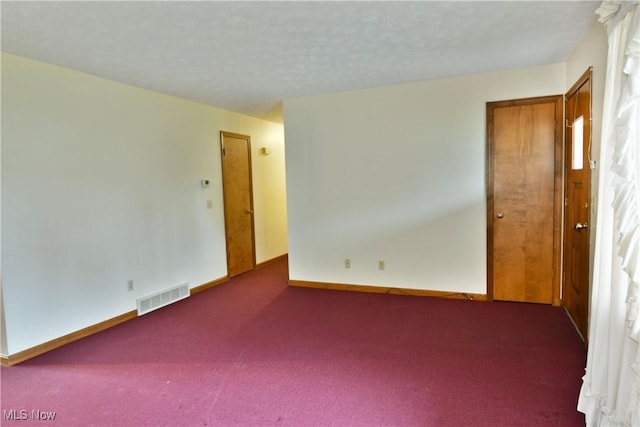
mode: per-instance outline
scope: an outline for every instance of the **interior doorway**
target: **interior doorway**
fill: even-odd
[[[560,305],[560,274],[562,171],[562,131],[563,103],[562,95],[487,103],[487,245],[488,299]]]
[[[221,143],[225,228],[227,255],[227,262],[228,276],[232,277],[251,270],[255,269],[255,245],[251,164],[251,148],[249,136],[221,131]]]
[[[590,246],[591,167],[590,158],[592,113],[591,115],[592,81],[592,68],[589,68],[566,94],[565,109],[566,113],[565,126],[565,157],[564,161],[565,177],[564,221],[563,246],[563,304],[584,340],[588,337],[589,284]]]

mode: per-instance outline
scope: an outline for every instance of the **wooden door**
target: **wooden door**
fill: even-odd
[[[590,181],[591,177],[589,159],[589,153],[591,137],[591,72],[590,68],[566,94],[565,147],[565,205],[563,275],[563,304],[583,338],[587,338],[589,299],[590,215]]]
[[[487,291],[489,299],[559,305],[559,276],[555,274],[559,266],[560,218],[562,150],[562,96],[546,97],[487,103],[487,171],[488,287]]]
[[[228,275],[232,277],[255,268],[255,249],[252,189],[250,138],[251,137],[222,131],[221,136],[222,164],[227,257]]]

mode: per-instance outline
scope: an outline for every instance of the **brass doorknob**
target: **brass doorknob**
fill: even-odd
[[[496,215],[498,219],[502,219],[504,216],[505,215],[501,212],[498,212],[500,213],[496,213],[498,214]]]
[[[586,223],[576,223],[575,225],[575,229],[578,230],[586,229],[588,228],[588,224]]]

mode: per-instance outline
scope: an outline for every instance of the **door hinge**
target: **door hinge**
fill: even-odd
[[[226,155],[226,150],[224,147],[222,150],[222,154],[225,155]]]

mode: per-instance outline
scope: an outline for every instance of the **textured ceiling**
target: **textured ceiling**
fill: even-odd
[[[1,1],[2,51],[78,70],[110,79],[273,121],[281,121],[281,100],[290,98],[460,75],[566,61],[593,20],[600,1],[423,2],[271,2],[165,1],[119,2],[13,2]]]

